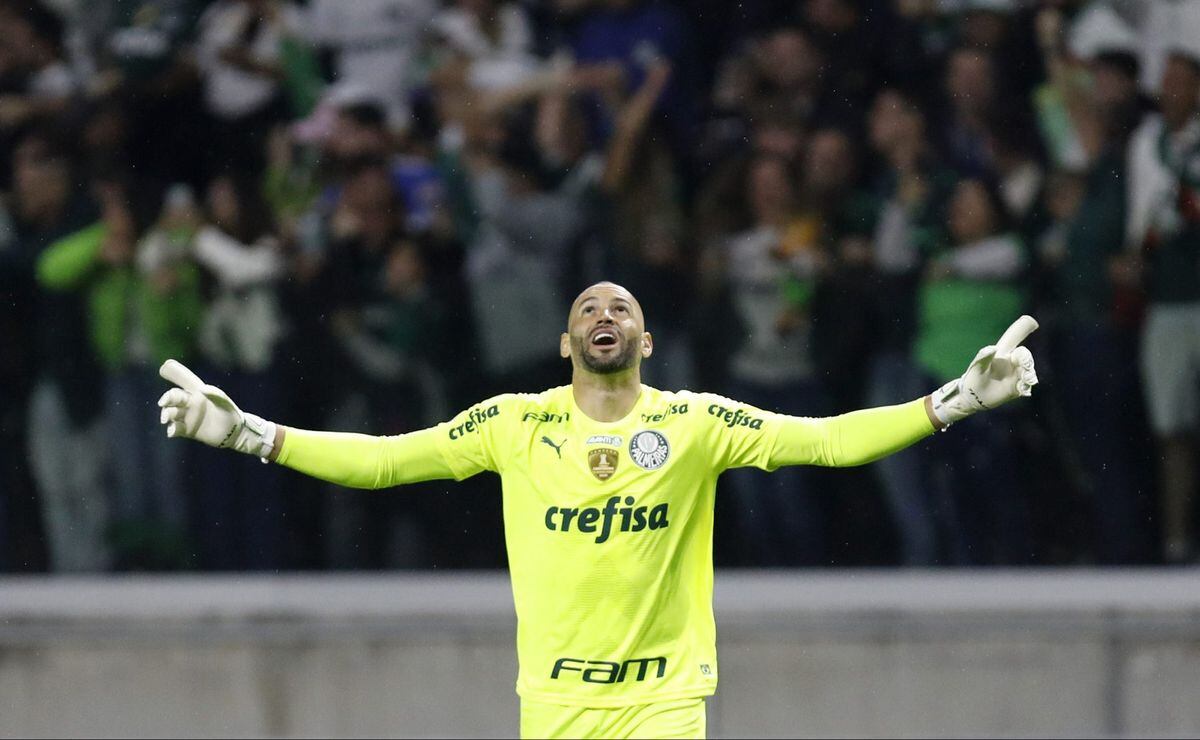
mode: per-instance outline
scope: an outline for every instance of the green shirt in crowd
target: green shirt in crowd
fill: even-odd
[[[136,334],[146,340],[148,355],[145,360],[155,366],[169,358],[181,358],[191,356],[203,310],[199,286],[199,269],[190,262],[179,262],[167,268],[175,271],[173,288],[164,294],[155,290],[150,281],[131,264],[115,266],[104,263],[100,258],[107,229],[102,221],[51,244],[40,256],[36,267],[37,281],[46,290],[65,292],[79,290],[85,292],[89,334],[93,349],[104,366],[111,371],[119,370],[131,363],[130,345]]]

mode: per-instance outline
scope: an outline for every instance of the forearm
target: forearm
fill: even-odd
[[[245,245],[212,226],[206,226],[197,233],[194,243],[194,255],[197,261],[217,275],[220,282],[235,288],[279,278],[285,270],[284,258],[271,246],[266,244]]]
[[[928,436],[942,426],[932,414],[929,397],[904,404],[867,409],[822,419],[786,417],[776,440],[770,461],[770,468],[786,465],[807,464],[835,467],[847,467],[863,465],[903,449]]]
[[[398,436],[384,437],[344,433],[301,430],[278,425],[270,459],[279,464],[310,476],[336,484],[354,488],[375,489],[429,480],[454,478],[453,474],[437,447],[435,429],[426,429]]]

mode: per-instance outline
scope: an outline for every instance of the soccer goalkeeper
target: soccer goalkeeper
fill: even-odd
[[[158,401],[167,434],[251,454],[339,485],[375,489],[434,479],[463,479],[488,469],[501,475],[506,536],[517,617],[521,734],[526,737],[703,737],[705,730],[705,697],[714,693],[718,676],[712,596],[712,535],[716,479],[723,470],[746,465],[772,470],[784,465],[855,466],[889,455],[974,413],[1029,395],[1037,380],[1031,353],[1019,344],[1038,324],[1024,315],[994,345],[981,349],[962,376],[919,400],[827,418],[790,417],[758,409],[712,394],[661,391],[640,384],[640,363],[652,354],[653,341],[636,298],[618,285],[603,282],[587,288],[573,303],[559,351],[573,366],[572,384],[531,395],[501,395],[484,402],[435,427],[390,438],[292,429],[241,411],[223,391],[204,383],[183,365],[169,359],[160,375],[176,385]]]

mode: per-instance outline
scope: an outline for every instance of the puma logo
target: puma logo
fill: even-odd
[[[561,459],[561,448],[567,440],[565,439],[560,443],[556,444],[547,436],[543,436],[540,441],[554,448],[556,452],[559,459]]]

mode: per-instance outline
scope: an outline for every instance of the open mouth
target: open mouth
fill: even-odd
[[[595,331],[591,336],[590,343],[596,347],[603,348],[616,346],[619,342],[618,334],[614,329],[606,328],[602,328]]]

